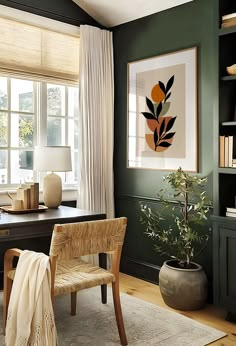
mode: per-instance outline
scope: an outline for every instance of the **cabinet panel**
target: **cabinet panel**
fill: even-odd
[[[224,308],[227,312],[236,315],[236,219],[230,218],[221,217],[217,217],[213,216],[213,271],[214,293],[214,303]]]
[[[236,264],[235,266],[236,260],[236,230],[229,229],[225,228],[219,228],[220,244],[220,264],[219,268],[220,272],[219,279],[220,277],[220,296],[221,304],[225,307],[230,311],[236,311]]]

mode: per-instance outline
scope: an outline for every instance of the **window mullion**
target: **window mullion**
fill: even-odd
[[[39,145],[44,146],[48,145],[47,144],[47,83],[43,82],[41,82],[40,85],[40,115],[39,119],[40,123],[39,129],[40,129],[39,141]]]
[[[68,101],[68,87],[65,87],[65,145],[68,145],[68,140],[69,124],[69,118]]]
[[[33,88],[34,96],[33,100],[34,100],[34,109],[33,115],[34,113],[33,122],[34,135],[33,138],[33,146],[32,150],[34,151],[35,144],[36,145],[38,145],[39,141],[39,133],[40,125],[39,121],[40,109],[39,84],[41,83],[35,82],[34,81]],[[38,181],[38,173],[33,170],[33,177],[34,181]]]
[[[8,105],[8,140],[7,159],[7,184],[11,184],[11,159],[10,161],[11,155],[10,156],[11,151],[10,149],[11,145],[11,82],[10,78],[7,78],[7,87]]]

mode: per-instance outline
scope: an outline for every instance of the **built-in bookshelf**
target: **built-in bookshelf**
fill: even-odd
[[[236,0],[218,0],[219,8],[219,26],[218,35],[219,57],[219,96],[218,111],[216,115],[218,131],[219,145],[219,159],[218,168],[215,173],[216,187],[214,204],[213,227],[213,281],[214,303],[221,306],[228,312],[227,319],[233,322],[236,322],[236,269],[235,265],[236,261],[236,253],[235,249],[236,239],[236,203],[235,199],[236,193],[236,167],[233,166],[236,161],[236,116],[235,112],[236,100],[236,75],[229,75],[229,68],[236,64]],[[224,17],[225,23],[228,27],[222,27],[222,21]],[[230,19],[230,22],[225,21]]]
[[[228,73],[227,68],[236,64],[236,1],[226,0],[219,0],[219,29],[218,33],[219,49],[219,164],[218,175],[219,189],[218,194],[219,216],[226,216],[227,208],[235,208],[236,184],[236,96],[236,74],[234,75]]]

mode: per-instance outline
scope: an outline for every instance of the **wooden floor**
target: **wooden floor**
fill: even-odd
[[[225,312],[222,310],[212,305],[208,305],[203,309],[196,311],[186,311],[186,312],[174,310],[165,305],[160,293],[159,286],[150,283],[127,275],[120,272],[120,291],[126,293],[142,300],[150,302],[159,306],[179,313],[207,325],[223,331],[229,335],[217,341],[208,345],[223,346],[236,346],[236,324],[225,321]]]

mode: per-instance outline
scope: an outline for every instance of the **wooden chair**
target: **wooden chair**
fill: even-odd
[[[49,257],[50,255],[51,275],[51,297],[53,302],[54,296],[71,293],[71,315],[76,315],[76,305],[77,291],[83,289],[105,284],[112,283],[113,300],[114,304],[116,320],[120,339],[122,345],[127,345],[127,340],[124,325],[120,301],[119,284],[119,271],[120,259],[125,233],[127,222],[126,217],[94,221],[55,225],[52,236]],[[15,256],[19,256],[22,250],[16,249],[10,249],[6,251],[4,259],[4,292],[3,315],[3,330],[5,331],[7,312],[15,270],[13,267],[13,260]],[[81,260],[80,256],[93,254],[106,253],[111,254],[112,263],[111,270],[109,271]]]

